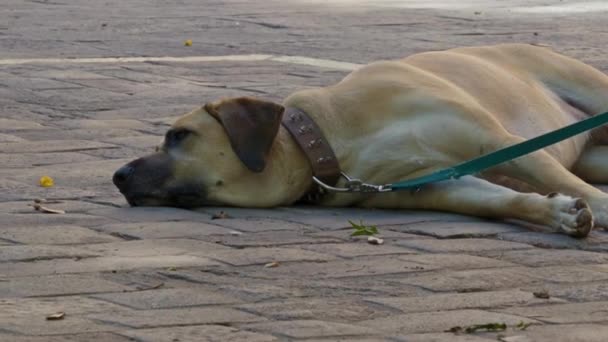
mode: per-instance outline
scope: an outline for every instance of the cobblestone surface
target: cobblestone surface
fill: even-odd
[[[605,15],[608,7],[598,2],[562,1],[460,1],[458,5],[435,1],[377,1],[372,4],[355,1],[124,1],[4,0],[0,9],[0,341],[32,342],[53,341],[339,341],[608,341],[608,233],[596,230],[585,240],[531,231],[516,222],[498,222],[444,213],[299,207],[262,210],[227,208],[204,208],[193,211],[168,208],[129,208],[109,180],[114,170],[126,161],[152,150],[169,123],[181,114],[214,98],[237,95],[263,96],[278,101],[294,90],[333,83],[346,74],[347,64],[289,59],[129,62],[108,59],[82,63],[84,57],[172,57],[260,54],[300,56],[359,63],[457,46],[512,42],[545,43],[608,72]],[[364,239],[350,237],[349,220],[377,225],[386,242],[380,246],[368,245]],[[487,323],[507,323],[506,332],[448,333],[449,328]],[[43,214],[32,209],[34,198],[48,199],[47,207],[65,210],[66,214]],[[42,175],[54,177],[55,187],[42,189],[37,182]],[[61,320],[45,319],[58,311],[65,314]],[[222,210],[231,218],[211,218]],[[193,39],[192,47],[182,45],[185,39]]]

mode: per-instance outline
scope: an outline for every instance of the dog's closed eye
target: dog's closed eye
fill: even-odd
[[[172,129],[167,132],[165,137],[165,141],[164,143],[166,148],[171,148],[179,146],[189,135],[193,134],[194,133],[190,130],[181,128],[182,129]]]

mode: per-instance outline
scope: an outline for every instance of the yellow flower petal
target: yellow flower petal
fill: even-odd
[[[192,40],[188,39],[189,40],[184,41],[184,46],[192,46],[193,43]]]
[[[47,176],[42,176],[39,181],[40,186],[45,187],[50,187],[54,186],[54,181],[51,177]]]

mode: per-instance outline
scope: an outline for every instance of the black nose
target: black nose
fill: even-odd
[[[134,173],[134,169],[133,167],[129,165],[125,165],[116,171],[113,176],[113,183],[120,189],[121,189],[128,183],[129,179],[132,175]]]

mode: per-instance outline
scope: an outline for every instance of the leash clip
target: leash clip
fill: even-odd
[[[313,175],[313,181],[323,189],[330,192],[355,193],[376,193],[389,192],[393,190],[391,184],[379,185],[365,183],[359,179],[352,178],[343,172],[341,172],[340,176],[346,179],[345,187],[337,187],[331,186],[325,183]]]

